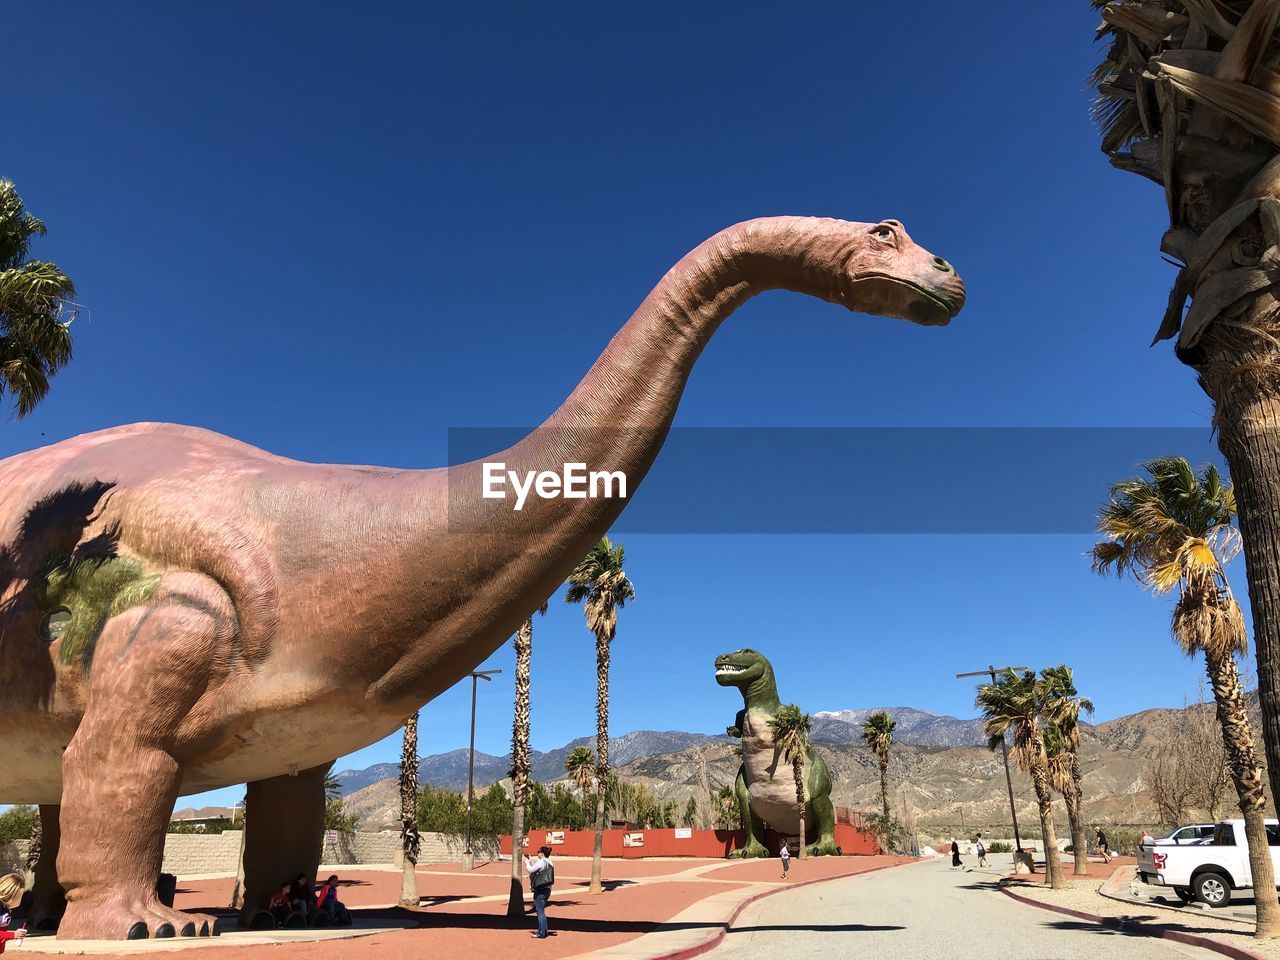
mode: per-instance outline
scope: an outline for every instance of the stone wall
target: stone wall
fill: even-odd
[[[242,831],[226,831],[220,834],[171,834],[167,836],[162,870],[180,877],[237,873]],[[397,868],[401,866],[401,844],[399,831],[358,832],[345,836],[330,832],[326,833],[320,862],[329,865],[361,865]],[[462,838],[425,832],[421,837],[420,864],[460,862],[464,847]],[[473,842],[473,851],[477,859],[496,859],[498,854],[497,840],[476,838]],[[0,865],[6,862],[6,847],[0,847]],[[286,874],[293,868],[285,866]]]
[[[167,834],[166,839],[162,871],[181,877],[211,874],[235,874],[238,868],[242,831],[217,833]]]

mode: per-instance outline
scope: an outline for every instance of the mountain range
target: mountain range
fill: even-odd
[[[922,829],[956,832],[1008,823],[1008,799],[1001,753],[988,751],[980,720],[945,716],[914,708],[885,707],[898,722],[889,770],[894,812],[914,813]],[[1184,730],[1184,709],[1152,709],[1095,725],[1082,725],[1085,815],[1089,822],[1155,824],[1158,820],[1144,778],[1149,761]],[[682,809],[690,796],[709,804],[708,794],[733,781],[740,761],[734,753],[735,742],[726,736],[675,731],[638,731],[611,739],[611,765],[621,778],[644,784],[662,800],[675,800]],[[832,773],[834,803],[869,812],[880,808],[878,762],[861,741],[858,723],[877,708],[814,713],[812,737]],[[390,828],[398,823],[398,765],[383,764],[337,774],[348,810],[358,816],[367,829]],[[422,783],[464,791],[467,778],[467,751],[457,750],[422,758],[419,770]],[[533,753],[533,777],[545,783],[565,781],[564,758],[574,746],[594,744],[592,738],[579,738],[556,750]],[[1016,808],[1025,833],[1038,831],[1035,798],[1028,776],[1013,769]],[[475,784],[479,791],[507,777],[510,757],[476,753]],[[1060,829],[1065,830],[1065,810],[1059,808]],[[1188,709],[1213,709],[1203,704]]]

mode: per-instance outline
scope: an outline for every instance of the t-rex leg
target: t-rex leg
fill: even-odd
[[[179,912],[161,904],[156,894],[167,826],[183,775],[176,753],[178,730],[206,688],[234,629],[225,595],[188,575],[168,576],[148,606],[132,608],[107,622],[93,654],[85,714],[63,758],[62,840],[56,869],[67,895],[68,907],[59,928],[59,939],[131,939],[212,933],[214,917]],[[182,585],[178,594],[170,586],[174,579]]]
[[[247,792],[245,823],[246,830],[244,859],[245,895],[239,922],[242,928],[248,928],[257,914],[266,910],[271,897],[285,880],[292,882],[297,873],[303,873],[313,881],[320,863],[325,804],[324,779],[332,764],[326,764],[300,771],[296,776],[285,775],[250,783]]]
[[[35,867],[32,894],[32,904],[29,925],[33,930],[52,930],[56,928],[66,908],[65,894],[58,880],[56,865],[60,838],[60,806],[41,804],[39,808],[41,831],[40,853]]]
[[[735,793],[738,801],[741,820],[746,834],[746,846],[734,852],[733,856],[743,858],[766,858],[770,855],[764,844],[764,823],[751,813],[749,795],[742,770],[740,768],[735,784]]]
[[[811,799],[808,805],[807,821],[813,824],[817,834],[817,841],[808,847],[807,854],[817,856],[830,855],[839,856],[841,852],[835,841],[834,830],[836,820],[834,807],[829,795],[825,793]]]

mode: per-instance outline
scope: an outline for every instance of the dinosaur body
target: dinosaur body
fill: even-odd
[[[280,877],[316,868],[324,807],[323,776],[334,759],[392,733],[411,713],[482,663],[551,594],[626,504],[618,497],[530,498],[521,510],[483,495],[485,462],[501,462],[521,476],[583,462],[589,470],[622,471],[633,492],[660,450],[692,366],[721,321],[754,293],[783,287],[849,307],[929,325],[945,324],[964,302],[964,286],[947,263],[914,244],[895,220],[876,224],[784,217],[740,223],[703,243],[667,273],[558,410],[527,437],[484,460],[426,471],[311,464],[288,460],[202,429],[143,423],[82,436],[0,461],[0,701],[17,753],[0,766],[0,802],[38,802],[48,827],[36,881],[36,923],[61,921],[59,938],[122,938],[206,933],[213,921],[163,907],[153,895],[169,816],[178,793],[247,782],[244,922],[263,908]]]
[[[745,702],[727,733],[741,739],[743,760],[735,785],[741,819],[747,834],[747,845],[735,854],[744,858],[770,856],[764,845],[764,829],[767,825],[784,836],[799,836],[800,826],[796,786],[791,763],[776,745],[770,723],[780,706],[772,664],[761,654],[748,648],[716,657],[716,680],[720,685],[738,687]],[[840,854],[834,838],[835,813],[830,796],[831,784],[829,769],[812,745],[806,751],[803,767],[806,833],[818,838],[807,850],[813,855]],[[807,836],[799,840],[807,844]]]

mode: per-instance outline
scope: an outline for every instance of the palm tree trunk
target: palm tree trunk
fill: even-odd
[[[1072,779],[1063,795],[1067,811],[1072,842],[1074,861],[1074,875],[1085,876],[1089,874],[1084,828],[1081,815],[1081,790],[1076,775],[1078,764],[1073,755],[1073,766]]]
[[[1048,771],[1041,762],[1033,762],[1030,772],[1037,797],[1046,864],[1046,884],[1055,889],[1063,888],[1067,885],[1063,876],[1056,845],[1057,841],[1052,808],[1052,792],[1050,788]]]
[[[1274,871],[1264,822],[1265,798],[1261,765],[1258,760],[1235,660],[1230,656],[1212,656],[1206,651],[1206,669],[1213,690],[1230,769],[1244,820],[1257,916],[1255,934],[1257,938],[1268,939],[1280,936],[1280,902],[1277,898]]]
[[[417,823],[418,769],[418,713],[406,719],[403,736],[400,779],[403,867],[400,905],[417,907],[420,901],[416,880],[416,867],[420,846],[420,841]]]
[[[1062,800],[1066,800],[1066,818],[1071,828],[1071,852],[1075,859],[1075,877],[1089,877],[1089,858],[1084,849],[1084,825],[1080,820],[1080,794],[1074,782],[1067,789],[1062,796]]]
[[[793,763],[793,773],[795,781],[799,822],[798,859],[806,859],[807,838],[806,833],[804,784],[803,771],[803,757],[798,754]]]
[[[513,818],[512,825],[512,866],[507,915],[513,917],[522,917],[525,912],[522,860],[525,806],[527,799],[530,764],[529,752],[531,696],[530,678],[533,625],[531,616],[520,627],[515,638],[516,663],[515,674],[515,700],[512,741]]]
[[[605,798],[609,772],[608,757],[608,718],[610,653],[609,638],[599,633],[596,639],[597,665],[597,788],[593,856],[589,891],[594,894],[602,893],[602,853],[605,822]]]
[[[1227,461],[1236,494],[1254,632],[1263,738],[1272,795],[1280,798],[1280,400],[1242,389],[1231,390],[1227,378],[1202,375],[1201,384],[1216,402],[1220,449]]]
[[[882,807],[886,830],[888,829],[890,816],[890,810],[888,798],[888,785],[887,778],[888,756],[879,757],[880,775],[880,786],[882,797]]]

